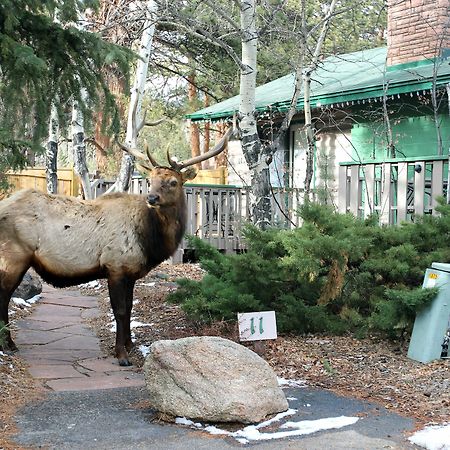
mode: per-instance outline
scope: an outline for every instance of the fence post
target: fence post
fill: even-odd
[[[425,180],[425,161],[415,162],[415,169],[414,184],[414,214],[418,216],[422,216],[424,212],[424,202]],[[420,172],[418,170],[419,166],[421,167]]]
[[[338,209],[339,213],[345,214],[347,211],[347,166],[343,165],[339,165],[339,179],[338,202]]]
[[[383,163],[381,167],[382,167],[382,171],[381,180],[382,178],[381,187],[381,194],[380,217],[380,223],[386,225],[391,224],[391,163]]]
[[[437,202],[436,198],[443,195],[443,161],[434,161],[432,167],[432,175],[431,194],[432,198],[431,199],[432,214],[437,216],[438,212],[436,210]]]

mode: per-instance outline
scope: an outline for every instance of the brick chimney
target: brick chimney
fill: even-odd
[[[388,0],[388,48],[387,65],[390,66],[434,58],[441,55],[444,50],[450,48],[450,0]]]

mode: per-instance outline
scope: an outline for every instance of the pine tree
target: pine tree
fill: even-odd
[[[90,8],[96,7],[95,0],[0,0],[0,138],[0,174],[6,168],[22,166],[25,162],[26,150],[32,148],[37,149],[48,132],[48,125],[51,109],[51,99],[59,98],[58,110],[61,115],[70,98],[78,101],[87,122],[91,119],[100,103],[106,121],[112,127],[118,128],[118,116],[114,98],[110,92],[104,77],[104,68],[109,66],[120,72],[127,80],[129,64],[133,54],[126,49],[107,43],[96,34],[81,30],[75,26],[80,14]],[[83,89],[87,94],[86,98],[82,98]]]

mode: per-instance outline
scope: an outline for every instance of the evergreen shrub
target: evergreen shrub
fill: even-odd
[[[425,269],[434,261],[450,262],[450,207],[442,202],[438,209],[442,215],[416,218],[416,222],[394,227],[380,227],[373,218],[361,221],[348,214],[338,214],[332,208],[312,203],[304,205],[300,210],[303,225],[293,230],[270,229],[262,231],[250,225],[245,230],[248,252],[237,255],[224,255],[198,238],[190,238],[199,256],[201,265],[206,272],[203,281],[179,280],[179,289],[169,297],[170,301],[180,304],[192,320],[206,323],[217,320],[236,320],[237,312],[276,310],[279,331],[299,334],[319,332],[341,333],[351,331],[362,337],[367,332],[378,332],[395,339],[410,330],[417,312],[435,297],[437,289],[421,289]]]

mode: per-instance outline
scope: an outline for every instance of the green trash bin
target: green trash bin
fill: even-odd
[[[432,263],[432,267],[426,270],[425,276],[423,284],[423,288],[431,288],[436,287],[440,288],[438,294],[431,304],[417,314],[414,325],[408,352],[408,357],[423,363],[427,363],[437,359],[449,357],[448,351],[448,347],[450,336],[450,264],[438,263]]]

